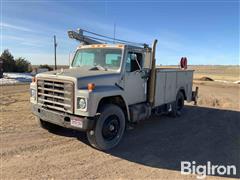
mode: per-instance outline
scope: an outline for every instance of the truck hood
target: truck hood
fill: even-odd
[[[104,86],[113,85],[119,81],[120,79],[120,74],[119,72],[115,72],[108,70],[109,71],[99,70],[90,70],[86,68],[78,67],[80,68],[75,68],[60,70],[52,71],[41,73],[37,75],[37,78],[53,78],[58,79],[67,80],[71,79],[77,82],[77,88],[80,89],[86,88],[88,83],[93,83],[97,86],[96,87],[100,86]]]

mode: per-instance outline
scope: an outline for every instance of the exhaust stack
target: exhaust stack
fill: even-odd
[[[152,47],[151,64],[151,69],[149,83],[149,88],[148,101],[151,105],[152,107],[154,104],[155,95],[156,75],[156,60],[155,56],[156,48],[157,40],[156,38],[153,42]]]

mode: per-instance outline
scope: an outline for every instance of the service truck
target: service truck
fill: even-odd
[[[197,95],[197,91],[192,91],[193,79],[193,70],[189,70],[185,67],[179,68],[157,68],[155,55],[157,40],[154,40],[152,46],[145,44],[135,43],[109,37],[81,29],[77,31],[68,31],[68,36],[81,42],[76,51],[70,65],[69,69],[64,69],[41,73],[36,76],[30,86],[31,96],[30,101],[32,105],[32,111],[36,116],[42,128],[53,130],[60,126],[86,132],[89,143],[94,147],[100,150],[107,150],[116,146],[122,138],[127,124],[135,123],[148,118],[154,114],[168,113],[172,116],[179,116],[184,106],[184,102],[196,101]]]

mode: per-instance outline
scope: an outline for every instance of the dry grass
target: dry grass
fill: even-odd
[[[198,100],[198,105],[203,106],[213,107],[218,108],[228,108],[232,106],[231,103],[232,102],[228,100],[230,99],[223,98],[212,96],[200,96]]]
[[[190,66],[189,64],[188,69],[195,70],[194,75],[194,79],[200,79],[203,77],[208,77],[214,80],[233,81],[231,82],[239,81],[240,79],[240,66],[236,65],[234,66],[212,65],[196,65]],[[167,68],[175,68],[179,66],[162,66],[160,67]]]
[[[235,81],[236,81],[240,80],[240,66],[191,66],[188,68],[196,70],[195,71],[194,76],[195,79],[201,78],[203,76],[207,76],[215,80]]]

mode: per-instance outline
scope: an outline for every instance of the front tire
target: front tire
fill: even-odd
[[[119,106],[112,104],[106,104],[100,111],[100,115],[96,122],[95,128],[92,130],[87,132],[87,137],[90,144],[94,147],[100,150],[108,150],[116,146],[120,141],[123,135],[125,128],[125,116],[122,110]]]

